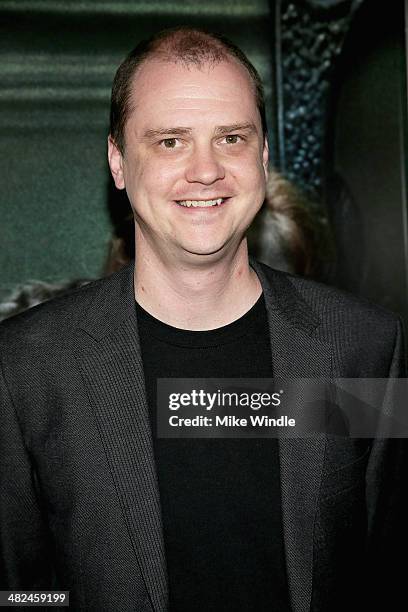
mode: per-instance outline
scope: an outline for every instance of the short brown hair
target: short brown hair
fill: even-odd
[[[123,154],[125,144],[124,131],[130,112],[131,82],[138,67],[149,58],[155,57],[169,62],[202,65],[208,63],[217,63],[232,58],[238,61],[248,72],[255,89],[256,104],[260,114],[263,133],[264,137],[267,132],[264,93],[262,81],[256,69],[241,50],[237,46],[222,35],[207,32],[203,30],[189,27],[180,27],[163,30],[147,39],[140,42],[127,56],[118,69],[114,78],[112,89],[110,115],[110,134],[119,149]]]

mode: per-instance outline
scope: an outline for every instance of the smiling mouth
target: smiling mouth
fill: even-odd
[[[176,203],[184,207],[191,208],[189,207],[196,208],[207,208],[221,205],[229,198],[216,198],[218,199],[204,200],[176,200]]]

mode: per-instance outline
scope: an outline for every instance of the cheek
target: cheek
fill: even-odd
[[[247,156],[249,157],[233,160],[229,165],[229,171],[239,185],[246,191],[256,192],[265,189],[266,179],[262,159],[258,156]]]
[[[145,191],[148,197],[152,198],[163,197],[167,199],[171,197],[175,187],[182,176],[179,166],[170,163],[164,164],[159,162],[150,161],[142,167],[136,184]]]

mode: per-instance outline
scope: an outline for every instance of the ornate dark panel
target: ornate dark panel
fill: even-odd
[[[273,3],[276,13],[276,72],[277,110],[277,128],[278,134],[276,156],[278,167],[287,177],[302,187],[314,198],[321,193],[323,174],[323,154],[325,119],[327,98],[331,74],[335,60],[341,51],[354,12],[365,0],[307,0],[296,2],[288,0],[277,0]]]

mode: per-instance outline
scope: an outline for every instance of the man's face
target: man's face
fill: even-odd
[[[233,60],[199,68],[172,63],[149,60],[140,67],[133,81],[134,98],[131,102],[133,109],[125,127],[125,149],[123,157],[110,140],[109,147],[109,160],[116,186],[120,189],[125,187],[135,215],[138,241],[153,250],[157,255],[179,261],[201,261],[219,257],[238,246],[264,199],[268,154],[267,144],[263,139],[259,112],[256,105],[254,87],[245,69]]]

